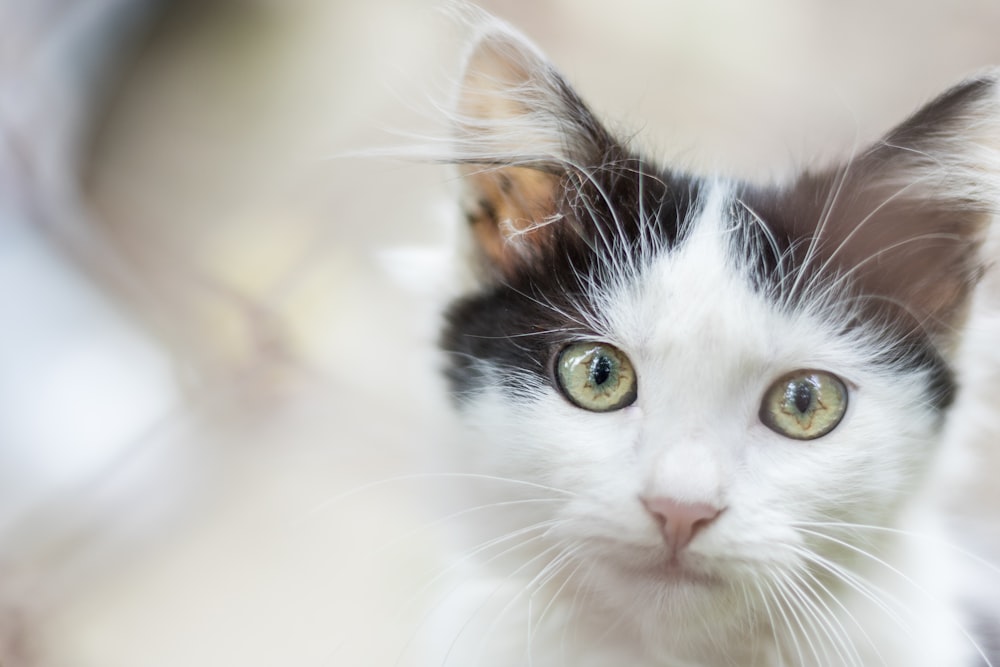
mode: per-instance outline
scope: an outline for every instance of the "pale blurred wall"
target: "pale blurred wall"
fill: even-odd
[[[26,245],[5,230],[0,306],[21,324],[4,333],[2,365],[5,478],[31,482],[38,510],[18,509],[34,526],[55,525],[15,563],[24,582],[12,594],[35,596],[23,615],[28,647],[17,651],[44,665],[392,665],[389,636],[405,637],[416,628],[412,609],[395,613],[433,569],[434,545],[419,532],[400,550],[376,548],[423,523],[410,496],[421,487],[391,484],[338,501],[338,494],[364,483],[419,469],[434,421],[424,398],[425,349],[434,338],[421,302],[396,287],[379,265],[380,248],[438,242],[445,236],[439,214],[451,185],[447,172],[432,166],[343,157],[349,151],[401,143],[389,130],[436,131],[432,101],[442,101],[459,64],[460,33],[428,3],[231,0],[176,4],[131,62],[102,121],[82,179],[93,232],[124,264],[116,279],[92,284],[68,254],[36,238]],[[846,154],[970,71],[1000,60],[1000,6],[993,2],[667,2],[550,0],[483,4],[535,38],[603,117],[682,165],[768,179],[807,161]]]

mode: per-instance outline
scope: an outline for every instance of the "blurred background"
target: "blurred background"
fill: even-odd
[[[180,665],[391,665],[420,627],[419,592],[433,572],[437,547],[419,503],[428,483],[402,476],[430,468],[438,416],[432,357],[435,298],[401,288],[393,249],[441,245],[448,239],[450,172],[420,162],[361,157],[357,153],[446,135],[435,105],[446,104],[461,62],[464,31],[433,3],[410,0],[34,0],[0,0],[0,665],[98,667]],[[1000,62],[1000,5],[990,0],[865,2],[512,0],[481,3],[534,38],[608,123],[676,165],[763,180],[849,153],[973,70]]]

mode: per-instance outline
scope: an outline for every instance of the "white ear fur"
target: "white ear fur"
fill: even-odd
[[[463,16],[474,35],[466,52],[463,69],[453,105],[456,159],[463,162],[474,162],[515,164],[527,162],[561,162],[572,159],[567,141],[576,133],[566,122],[578,113],[579,100],[539,48],[518,30],[485,12],[464,7]]]
[[[594,120],[579,99],[544,56],[525,38],[511,29],[492,26],[491,30],[479,36],[469,51],[455,108],[456,149],[458,158],[468,162],[480,161],[487,164],[574,164],[594,153]]]

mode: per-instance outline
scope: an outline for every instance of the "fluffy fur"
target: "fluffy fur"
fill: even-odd
[[[498,510],[467,525],[462,587],[437,607],[421,664],[606,666],[1000,665],[981,629],[990,625],[965,607],[958,574],[970,565],[945,530],[933,473],[940,468],[945,428],[981,397],[963,383],[963,334],[993,240],[1000,184],[1000,96],[995,72],[971,79],[934,101],[850,162],[767,187],[687,174],[661,167],[611,136],[537,49],[511,29],[479,16],[480,34],[473,44],[455,106],[453,160],[461,171],[472,281],[447,309],[441,344],[460,430],[453,455],[473,481],[474,507]],[[789,439],[765,427],[758,415],[763,395],[776,379],[795,369],[821,369],[843,377],[851,395],[845,419],[829,434],[812,442]],[[554,377],[554,357],[566,344],[580,340],[608,342],[627,354],[638,374],[638,400],[627,408],[607,413],[582,411],[561,395]],[[671,560],[656,521],[641,500],[653,496],[718,507],[722,513]],[[991,320],[974,312],[979,333]]]

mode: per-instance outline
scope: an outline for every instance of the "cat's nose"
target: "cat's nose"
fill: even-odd
[[[689,544],[696,534],[714,521],[721,514],[722,509],[706,503],[685,503],[663,496],[641,497],[643,505],[659,524],[660,530],[669,549],[674,552],[682,550]]]

